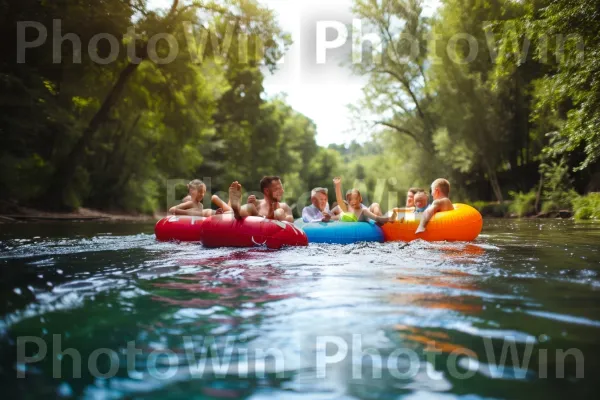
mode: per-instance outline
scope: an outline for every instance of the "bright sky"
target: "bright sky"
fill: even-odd
[[[351,104],[358,104],[362,96],[363,79],[352,75],[348,67],[340,65],[343,57],[339,53],[348,54],[349,42],[345,53],[332,49],[327,52],[326,64],[316,64],[316,22],[324,24],[328,21],[339,21],[345,24],[351,23],[353,16],[351,12],[352,0],[258,0],[276,13],[279,24],[284,31],[290,33],[294,42],[286,54],[280,67],[274,75],[267,74],[265,85],[266,94],[270,97],[282,93],[287,94],[287,102],[295,109],[313,120],[317,126],[317,143],[323,147],[331,143],[346,144],[354,140],[361,142],[369,139],[352,129],[352,116],[347,106]],[[440,0],[424,0],[424,14],[431,15],[440,4]],[[172,0],[148,0],[149,7],[169,8]],[[335,41],[335,28],[328,28],[326,39],[320,42]]]

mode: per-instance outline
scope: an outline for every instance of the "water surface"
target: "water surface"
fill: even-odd
[[[236,398],[260,399],[539,398],[590,397],[599,386],[600,314],[600,225],[561,220],[485,220],[483,233],[475,243],[362,243],[351,245],[317,245],[273,251],[262,249],[206,249],[197,244],[157,243],[150,224],[81,223],[0,225],[0,384],[8,398],[80,397],[84,398],[205,399]],[[40,346],[47,348],[44,358],[27,362],[22,358],[35,356]]]

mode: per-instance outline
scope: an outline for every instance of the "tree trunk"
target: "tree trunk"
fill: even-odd
[[[503,198],[501,188],[499,184],[499,183],[496,172],[491,166],[487,160],[484,161],[484,162],[488,171],[488,178],[492,187],[493,192],[496,197],[497,201],[501,204],[503,203]]]
[[[108,119],[113,108],[118,101],[129,79],[137,69],[141,62],[135,63],[128,63],[126,67],[121,71],[116,82],[109,92],[107,96],[99,109],[90,121],[87,127],[71,150],[58,165],[54,174],[51,180],[51,184],[48,190],[48,195],[43,198],[45,207],[55,208],[65,208],[65,196],[71,188],[77,167],[79,167],[86,150],[96,132]],[[165,18],[169,27],[169,21],[175,14],[179,0],[174,0],[169,13]],[[147,49],[147,44],[145,43],[137,50],[142,50],[139,56],[142,61],[148,58]]]
[[[101,125],[106,122],[112,109],[117,102],[128,80],[140,64],[129,63],[121,72],[117,81],[94,116],[81,136],[68,154],[63,159],[59,164],[53,176],[49,190],[54,196],[49,197],[47,205],[53,208],[61,208],[65,206],[64,201],[64,196],[72,185],[76,170],[80,164],[86,149],[91,141],[94,135]]]
[[[536,213],[539,213],[540,211],[539,207],[541,196],[542,189],[543,185],[543,174],[540,178],[540,180],[538,190],[536,194],[535,209]]]

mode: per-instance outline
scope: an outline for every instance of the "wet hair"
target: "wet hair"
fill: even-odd
[[[418,192],[422,192],[423,191],[424,193],[424,189],[415,187],[412,187],[408,189],[408,192],[415,194]]]
[[[261,193],[262,191],[264,194],[264,190],[270,187],[271,183],[274,181],[281,181],[281,178],[278,176],[265,176],[261,179],[260,184]]]
[[[450,191],[450,184],[448,180],[441,178],[435,180],[432,184],[432,189],[439,188],[440,191],[446,196],[448,196]]]
[[[187,184],[188,189],[194,189],[198,190],[203,187],[206,188],[206,186],[202,181],[198,179],[195,179],[191,181]]]

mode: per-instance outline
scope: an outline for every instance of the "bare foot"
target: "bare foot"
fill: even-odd
[[[421,226],[419,226],[415,232],[415,234],[419,234],[426,231],[426,228]]]
[[[229,200],[231,204],[231,207],[234,213],[235,218],[241,218],[240,212],[242,191],[241,193],[241,185],[236,181],[230,185],[229,192]]]

